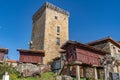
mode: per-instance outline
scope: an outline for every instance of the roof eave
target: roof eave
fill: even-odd
[[[4,54],[8,54],[8,48],[0,48],[0,52],[3,52]]]

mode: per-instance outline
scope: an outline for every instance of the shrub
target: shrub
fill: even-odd
[[[17,79],[18,75],[19,77],[19,73],[16,71],[17,70],[10,65],[9,67],[7,64],[0,64],[0,79],[2,79],[2,78],[5,73],[5,72],[9,72],[8,73],[10,76],[10,80],[14,80]]]

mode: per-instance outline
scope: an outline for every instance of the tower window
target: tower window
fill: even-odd
[[[60,45],[60,38],[58,36],[56,39],[56,44],[59,45]]]
[[[115,47],[112,48],[115,49]]]
[[[117,51],[120,53],[120,50]]]
[[[58,17],[56,16],[53,18],[58,19]]]
[[[61,27],[57,26],[57,33],[60,33],[60,28]]]

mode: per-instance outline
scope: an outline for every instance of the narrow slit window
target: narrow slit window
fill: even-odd
[[[117,51],[120,53],[120,50]]]
[[[57,33],[60,33],[60,26],[57,26]]]
[[[61,38],[57,37],[56,42],[57,45],[60,45],[60,39]]]
[[[56,16],[53,18],[58,19],[58,17]]]

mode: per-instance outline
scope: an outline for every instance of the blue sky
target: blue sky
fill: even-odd
[[[69,23],[69,39],[71,40],[75,40],[80,42],[85,43],[95,40],[103,38],[107,36],[111,36],[114,39],[118,41],[120,40],[120,4],[119,6],[120,2],[119,0],[47,0],[49,2],[53,3],[53,4],[70,12]],[[32,24],[32,16],[42,5],[46,0],[0,0],[0,43],[0,47],[3,48],[7,48],[9,49],[9,53],[8,55],[10,59],[13,59],[18,60],[19,58],[19,53],[15,50],[19,48],[25,49],[28,49],[29,47],[28,42],[29,42],[31,38]]]

